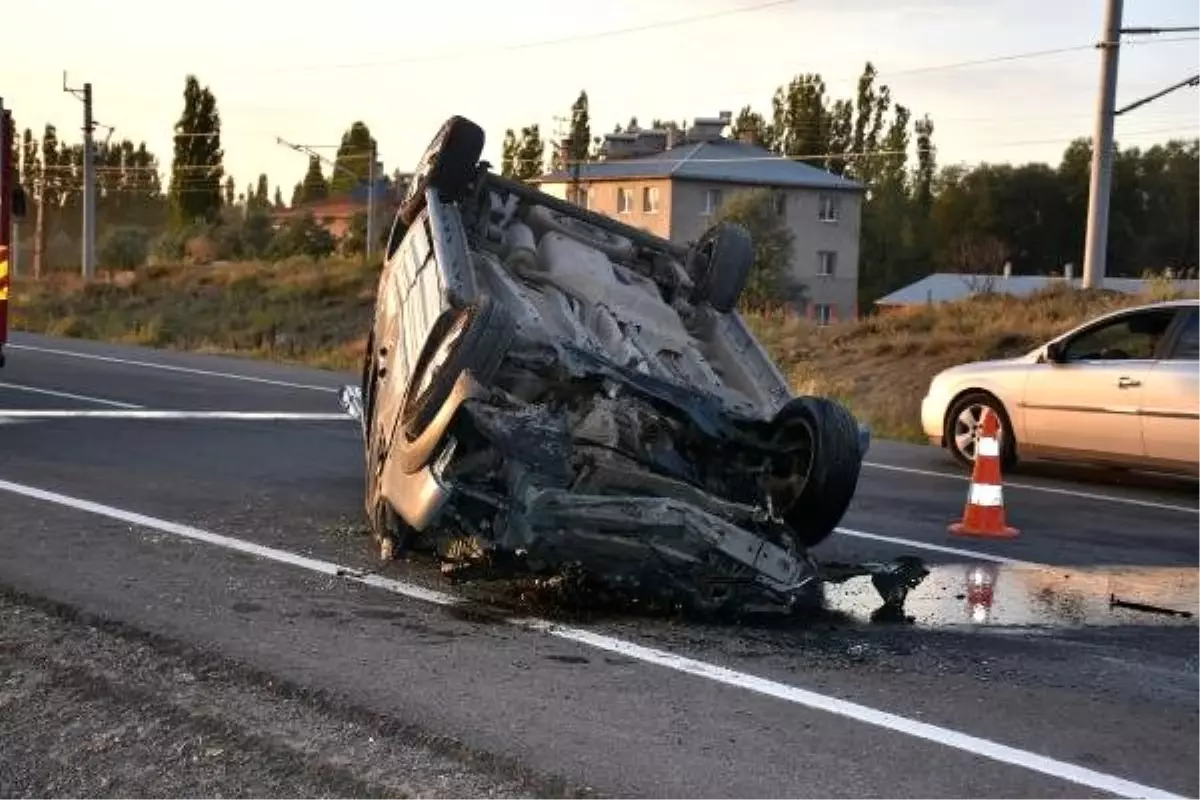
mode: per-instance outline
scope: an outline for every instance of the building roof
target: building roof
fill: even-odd
[[[693,142],[657,153],[624,159],[580,164],[578,178],[584,182],[658,178],[768,186],[861,191],[864,187],[859,183],[804,163],[784,158],[762,147],[738,141],[722,139],[717,141]],[[571,171],[561,170],[534,178],[533,183],[567,182],[575,178]]]
[[[903,306],[955,301],[976,294],[988,291],[1019,296],[1026,296],[1053,286],[1068,284],[1075,288],[1081,288],[1081,280],[1077,278],[1068,279],[1054,276],[1014,276],[944,273],[934,273],[910,285],[889,294],[874,303],[880,306]],[[1144,279],[1116,278],[1109,277],[1104,280],[1105,289],[1131,294],[1141,293],[1149,288],[1150,282]],[[1200,287],[1200,280],[1175,280],[1171,282],[1179,291],[1196,292]]]

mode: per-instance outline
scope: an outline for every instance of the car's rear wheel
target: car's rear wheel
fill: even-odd
[[[799,480],[798,494],[794,493],[794,483],[789,480],[773,498],[782,511],[782,517],[795,534],[797,543],[807,547],[815,546],[829,536],[843,519],[856,491],[863,457],[857,420],[843,405],[825,398],[807,397],[793,401],[796,405],[790,424],[800,423],[809,439],[808,447],[801,457],[805,458],[804,471],[791,477]]]
[[[748,281],[754,258],[753,240],[748,230],[739,224],[722,222],[706,231],[692,249],[688,259],[688,268],[695,285],[693,300],[697,302],[706,302],[716,310],[725,313],[734,309]]]
[[[954,400],[945,418],[944,435],[946,446],[953,458],[960,464],[967,467],[973,467],[985,411],[990,409],[998,418],[1001,467],[1007,470],[1016,464],[1016,443],[1009,418],[1003,404],[991,394],[984,392],[970,392]]]
[[[515,330],[511,317],[503,306],[484,295],[478,302],[463,309],[449,309],[437,320],[419,356],[411,377],[401,413],[401,427],[410,441],[417,439],[431,423],[450,396],[461,374],[469,371],[477,381],[486,385],[495,375],[511,343]]]

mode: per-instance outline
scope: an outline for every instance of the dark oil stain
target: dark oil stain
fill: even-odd
[[[636,662],[632,659],[622,657],[610,656],[606,656],[604,659],[604,663],[611,666],[623,666],[635,664]]]
[[[251,602],[237,602],[233,604],[232,609],[235,613],[242,614],[249,614],[258,612],[263,610],[265,606]]]
[[[552,654],[544,657],[548,660],[569,664],[589,664],[591,660],[586,657],[574,655],[560,655]]]
[[[365,619],[392,620],[403,619],[408,615],[403,612],[391,609],[359,609],[353,611],[354,616]]]
[[[338,612],[326,609],[316,608],[318,609],[313,609],[309,612],[309,616],[318,619],[326,619],[338,616]]]
[[[478,605],[456,605],[443,609],[447,614],[462,621],[480,624],[497,625],[506,624],[506,617],[501,611]]]

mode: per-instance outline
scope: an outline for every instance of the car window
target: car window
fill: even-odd
[[[1200,314],[1194,311],[1189,314],[1182,327],[1171,356],[1172,360],[1191,361],[1197,361],[1200,350]]]
[[[1121,360],[1145,360],[1154,358],[1159,343],[1172,322],[1175,313],[1173,309],[1158,309],[1151,311],[1133,313],[1085,332],[1068,342],[1063,352],[1065,361]]]

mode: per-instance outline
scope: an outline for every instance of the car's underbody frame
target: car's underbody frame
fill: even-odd
[[[361,385],[343,391],[343,405],[362,422],[367,454],[367,511],[386,554],[423,543],[436,549],[447,566],[556,572],[574,564],[603,584],[678,596],[693,605],[721,609],[761,600],[789,607],[823,576],[807,548],[833,531],[853,493],[869,436],[841,406],[821,398],[792,396],[785,380],[731,305],[729,272],[751,266],[736,263],[740,231],[716,230],[706,251],[682,247],[566,203],[470,163],[470,176],[449,190],[446,139],[428,177],[398,216],[380,286]]]

